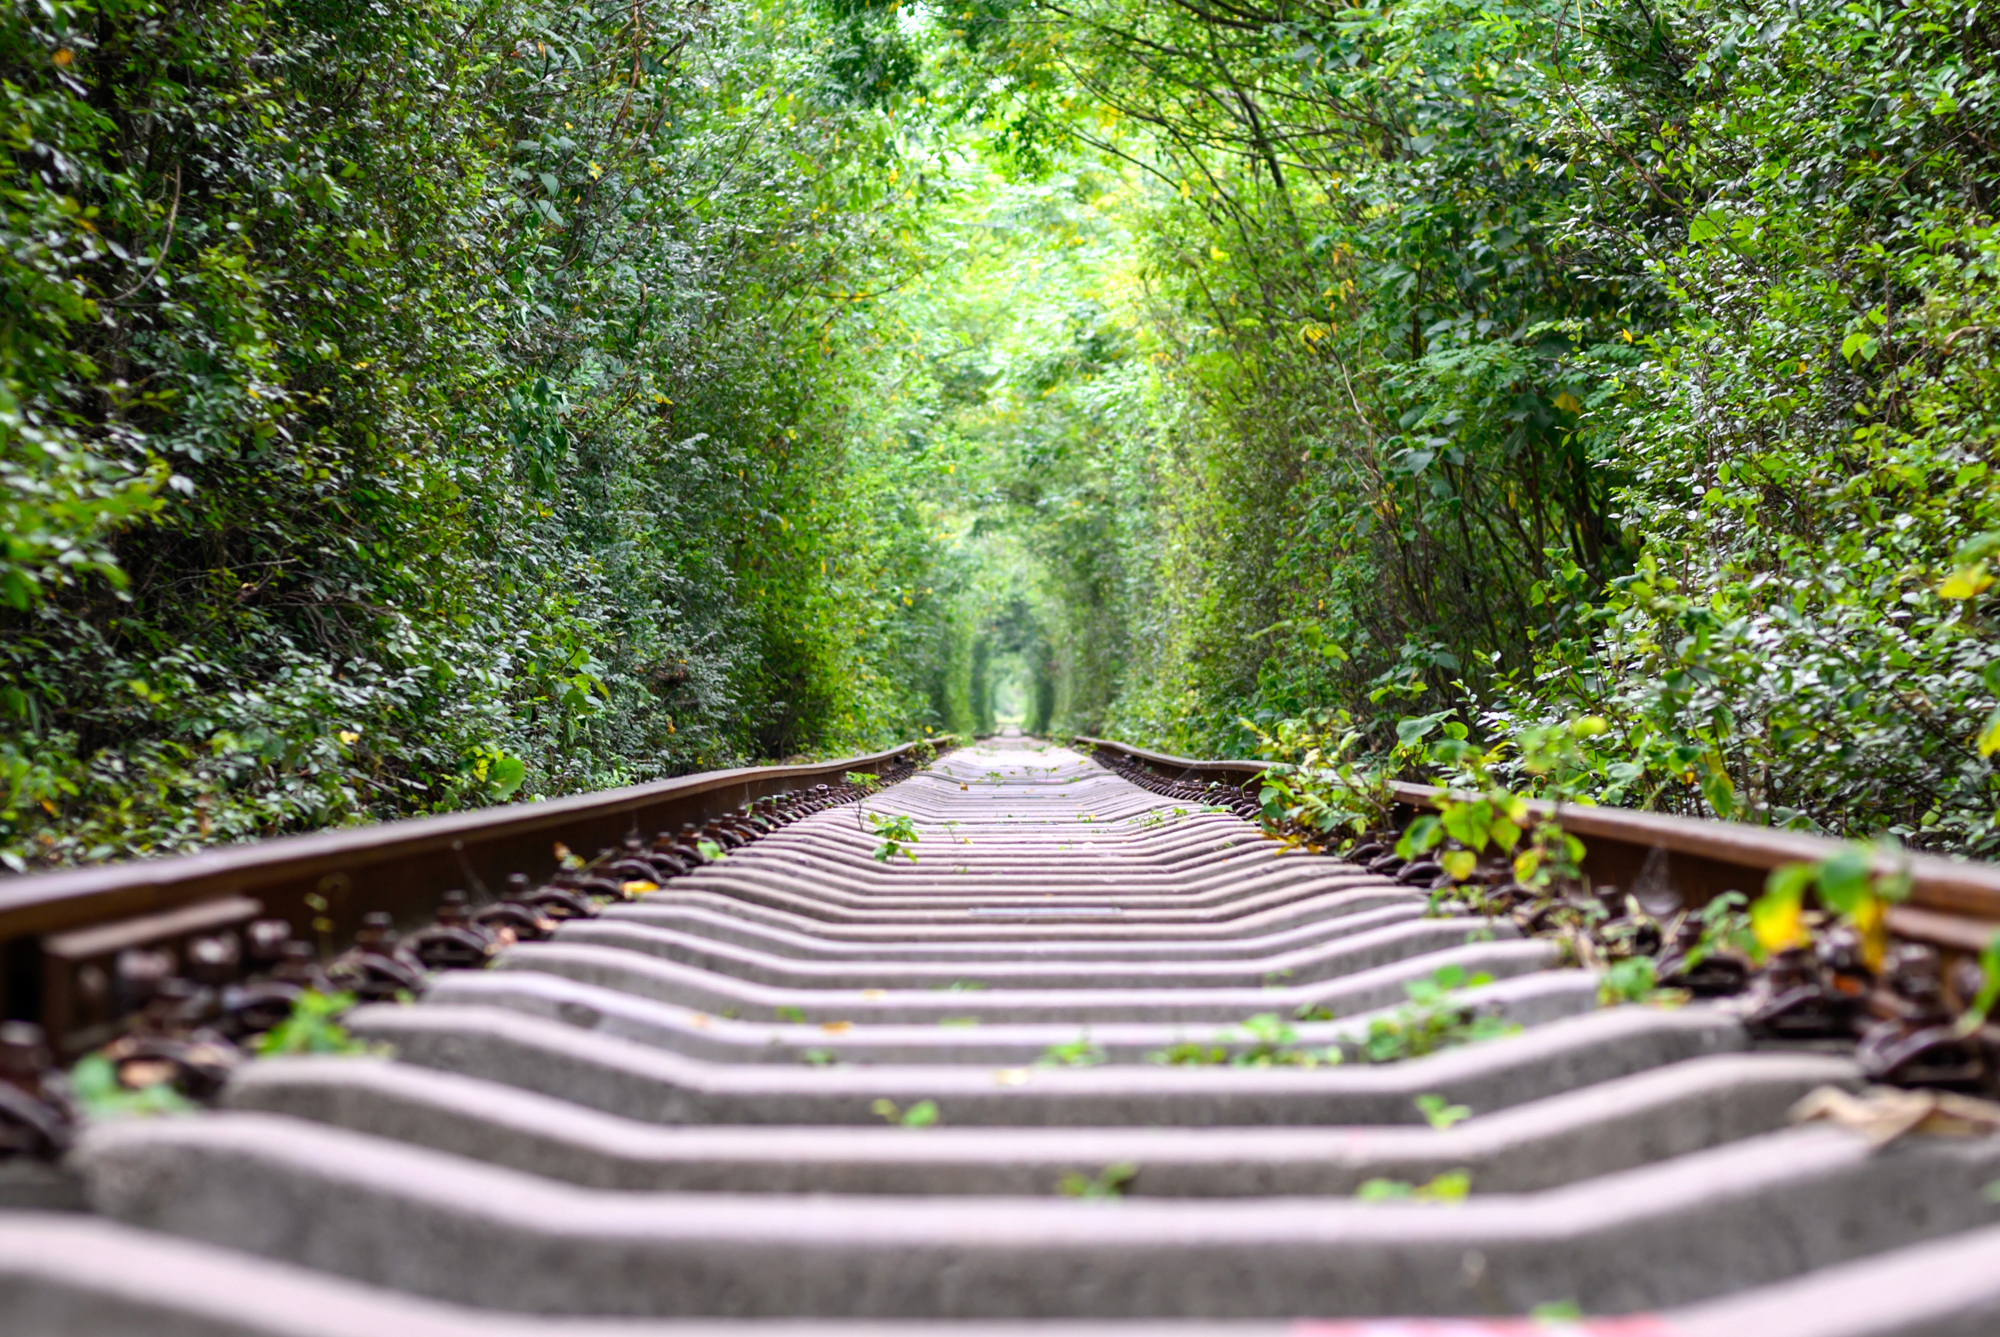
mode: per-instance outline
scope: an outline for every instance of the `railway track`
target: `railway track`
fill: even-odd
[[[364,1003],[343,1024],[378,1053],[271,1057],[240,1064],[202,1113],[92,1123],[53,1176],[17,1175],[12,1200],[88,1207],[88,1212],[0,1211],[0,1327],[19,1333],[453,1334],[812,1332],[1334,1334],[1587,1332],[1628,1337],[1880,1337],[2000,1332],[2000,1139],[1981,1100],[1872,1087],[1848,1040],[1778,1040],[1735,998],[1607,1003],[1602,979],[1508,915],[1436,915],[1427,887],[1265,837],[1233,772],[1102,744],[1096,756],[1005,738],[951,752],[913,773],[902,756],[863,759],[896,782],[815,788],[771,777],[706,791],[738,813],[651,843],[615,839],[640,819],[584,806],[570,815],[610,852],[564,874],[550,865],[563,814],[536,814],[533,839],[458,830],[458,861],[498,888],[518,858],[513,904],[550,912],[533,927],[489,915],[481,969],[434,970],[413,1001]],[[167,941],[160,917],[180,915],[207,936],[256,937],[229,898],[344,875],[373,960],[439,950],[480,925],[468,906],[428,931],[364,918],[369,879],[320,850],[307,873],[266,851],[202,882],[155,869],[150,885],[200,889],[109,925],[66,920],[9,959],[64,1007],[91,993],[91,944]],[[1900,925],[1950,967],[1983,933],[1978,871],[1950,865]],[[1711,829],[1681,859],[1701,895],[1781,860],[1766,845],[1732,865]],[[386,994],[395,972],[349,953],[336,968]],[[136,904],[109,871],[89,887],[101,907]],[[124,1023],[71,1008],[66,1035]],[[71,901],[17,885],[46,919]],[[332,927],[326,896],[299,911]],[[1599,858],[1632,861],[1607,834]]]

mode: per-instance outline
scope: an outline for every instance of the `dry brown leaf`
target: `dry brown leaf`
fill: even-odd
[[[1856,1094],[1830,1085],[1812,1090],[1792,1107],[1789,1117],[1794,1124],[1818,1121],[1830,1122],[1863,1135],[1874,1149],[1912,1133],[1946,1136],[1986,1136],[2000,1131],[2000,1103],[1954,1093],[1875,1086]]]

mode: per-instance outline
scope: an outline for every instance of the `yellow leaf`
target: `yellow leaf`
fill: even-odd
[[[633,880],[621,883],[621,889],[627,896],[641,896],[659,890],[658,884],[648,880]]]
[[[1963,600],[1975,597],[1993,584],[1995,578],[1987,571],[1986,562],[1982,561],[1970,567],[1960,567],[1944,580],[1937,591],[1941,598],[1953,600]]]
[[[1571,414],[1580,413],[1582,406],[1580,402],[1572,393],[1565,391],[1557,396],[1553,401],[1554,406]]]
[[[1996,709],[1988,717],[1977,738],[1977,748],[1982,756],[1990,756],[1995,752],[2000,750],[2000,709]]]
[[[1751,907],[1752,929],[1757,942],[1764,952],[1771,953],[1805,945],[1808,940],[1802,918],[1802,898],[1795,896],[1767,896],[1758,899]]]
[[[1455,880],[1461,881],[1469,877],[1476,868],[1477,857],[1474,852],[1467,850],[1454,850],[1443,854],[1439,861],[1444,870]]]
[[[1870,894],[1865,896],[1849,919],[1860,938],[1863,961],[1871,971],[1880,971],[1889,944],[1886,923],[1886,903],[1874,895]]]
[[[1229,259],[1229,253],[1218,247],[1211,246],[1210,251],[1212,260],[1217,261],[1224,261]]]

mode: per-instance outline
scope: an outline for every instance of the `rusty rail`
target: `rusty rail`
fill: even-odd
[[[846,772],[884,773],[924,746],[952,743],[947,736],[864,756],[813,764],[740,767],[551,800],[314,833],[207,850],[196,854],[0,878],[0,996],[7,1018],[51,1022],[56,1033],[66,1028],[77,975],[130,946],[175,947],[192,937],[239,926],[258,916],[286,919],[300,936],[345,944],[368,912],[388,912],[402,924],[428,920],[441,892],[458,887],[485,901],[515,872],[543,880],[558,867],[558,842],[587,857],[628,837],[709,820],[755,800],[840,779]]]
[[[1529,806],[1540,816],[1555,818],[1586,844],[1585,871],[1600,885],[1631,886],[1644,870],[1661,877],[1690,900],[1698,903],[1729,889],[1757,894],[1768,871],[1786,863],[1821,860],[1845,847],[1839,840],[1741,823],[1623,809],[1536,801]],[[2000,928],[2000,865],[1915,853],[1906,858],[1912,886],[1908,901],[1890,909],[1889,927],[1896,936],[1933,945],[1953,953],[1978,952]],[[1211,782],[1241,787],[1257,779],[1269,763],[1251,760],[1190,760],[1106,739],[1078,736],[1076,745],[1125,757],[1164,779]],[[1412,811],[1436,807],[1445,791],[1433,786],[1400,782],[1393,786],[1397,799]]]

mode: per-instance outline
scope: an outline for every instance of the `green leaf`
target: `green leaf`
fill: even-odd
[[[1396,728],[1398,742],[1404,746],[1414,745],[1437,727],[1439,722],[1439,717],[1435,715],[1419,717],[1405,717],[1397,721]]]
[[[520,758],[504,754],[492,760],[488,773],[487,793],[494,799],[505,799],[510,797],[520,788],[526,777],[526,763]]]
[[[1483,850],[1488,842],[1488,830],[1493,814],[1492,804],[1483,801],[1471,803],[1450,803],[1440,815],[1439,820],[1448,835],[1453,839],[1475,850]]]
[[[1727,819],[1735,816],[1737,810],[1735,785],[1727,773],[1718,767],[1713,767],[1704,774],[1701,781],[1701,788],[1704,798],[1717,817]]]
[[[1600,1004],[1607,1006],[1645,1002],[1655,994],[1657,983],[1656,965],[1650,957],[1636,956],[1614,962],[1600,978],[1599,995]]]
[[[1444,835],[1439,817],[1426,814],[1415,819],[1399,838],[1395,847],[1396,854],[1406,860],[1413,859],[1420,854],[1428,852],[1440,842]]]
[[[2000,1001],[2000,931],[1996,931],[1980,954],[1981,986],[1959,1022],[1960,1032],[1969,1033],[1984,1024],[1996,1003]]]
[[[1428,1092],[1414,1097],[1414,1104],[1432,1128],[1442,1131],[1471,1116],[1473,1112],[1469,1106],[1451,1103],[1447,1097]]]
[[[1856,850],[1843,850],[1818,864],[1816,880],[1821,901],[1829,909],[1841,915],[1851,917],[1858,913],[1872,893],[1872,860],[1863,852]]]

